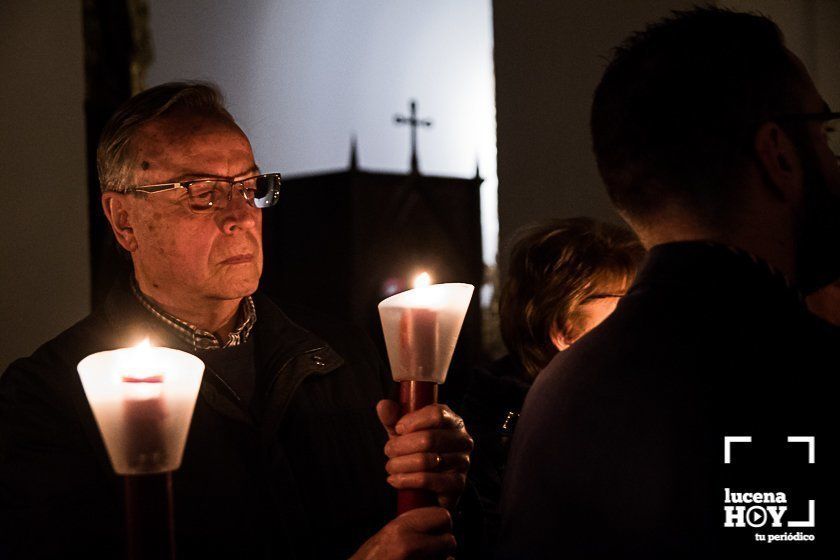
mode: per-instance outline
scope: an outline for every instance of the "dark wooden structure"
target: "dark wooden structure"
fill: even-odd
[[[481,177],[460,178],[373,172],[359,170],[354,154],[346,171],[284,179],[278,206],[264,212],[264,242],[265,266],[261,288],[282,303],[302,305],[355,323],[364,328],[378,344],[385,357],[377,304],[388,295],[410,288],[413,278],[422,271],[428,272],[435,283],[460,282],[474,284],[476,288],[453,361],[453,370],[476,363],[481,353],[481,325],[478,293],[483,275],[479,194]]]
[[[91,300],[93,309],[102,304],[117,275],[130,271],[130,260],[119,249],[101,207],[100,199],[101,195],[96,164],[96,152],[100,136],[107,121],[121,104],[143,89],[143,75],[152,58],[150,34],[148,28],[148,9],[145,0],[84,0],[82,4],[84,27],[86,93],[85,98],[86,134],[91,272]]]

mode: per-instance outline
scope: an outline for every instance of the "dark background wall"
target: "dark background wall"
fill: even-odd
[[[607,220],[619,220],[608,201],[591,153],[588,121],[592,94],[601,76],[611,49],[632,32],[676,9],[684,9],[698,2],[671,0],[567,0],[552,2],[517,2],[494,0],[494,53],[497,109],[498,195],[500,238],[499,253],[503,271],[508,243],[516,230],[530,223],[548,218],[586,215]],[[735,0],[716,3],[736,9],[760,11],[774,18],[786,35],[789,47],[804,61],[820,90],[834,108],[840,105],[840,3],[834,0]]]
[[[590,149],[588,122],[592,93],[601,75],[610,50],[633,30],[677,7],[690,5],[691,1],[658,0],[636,1],[568,0],[561,2],[513,2],[497,0],[494,4],[495,66],[497,98],[497,159],[499,183],[500,259],[504,271],[507,243],[516,230],[528,224],[550,218],[585,215],[607,220],[618,220],[603,189]]]

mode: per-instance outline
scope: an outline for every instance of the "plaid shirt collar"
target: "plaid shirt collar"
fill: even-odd
[[[195,350],[209,350],[232,347],[246,342],[256,321],[256,312],[252,297],[248,296],[243,298],[240,308],[240,313],[241,320],[238,326],[223,340],[212,333],[180,319],[170,314],[159,307],[140,291],[135,278],[131,276],[131,291],[143,307],[159,320],[171,328],[179,338]]]

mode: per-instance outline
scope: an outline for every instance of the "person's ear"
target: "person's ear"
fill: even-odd
[[[793,142],[777,123],[769,122],[762,125],[756,133],[754,148],[762,174],[767,180],[775,195],[783,201],[787,201],[798,198],[801,188],[803,177],[802,168],[799,154]]]
[[[551,328],[549,334],[552,343],[558,351],[563,351],[569,348],[573,341],[573,339],[566,333],[570,332],[570,325],[566,325],[561,329],[556,322]]]
[[[118,243],[127,251],[132,252],[137,249],[137,243],[132,225],[132,214],[130,205],[125,194],[112,191],[107,191],[101,195],[101,201],[104,213],[110,224]]]

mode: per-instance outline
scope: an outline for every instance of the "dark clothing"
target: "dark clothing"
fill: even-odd
[[[204,362],[206,367],[218,374],[220,381],[225,383],[241,405],[247,410],[251,409],[257,376],[256,351],[254,337],[249,337],[246,341],[236,345],[215,349],[194,351],[194,354]]]
[[[473,541],[474,550],[464,550],[469,556],[477,558],[491,558],[500,527],[499,500],[510,444],[518,417],[531,383],[527,378],[524,369],[514,357],[508,355],[486,366],[475,369],[462,403],[457,411],[461,415],[474,442],[468,479],[470,491],[475,493],[477,499],[476,512],[465,512],[465,515],[473,515],[481,518],[480,544]]]
[[[311,315],[294,314],[295,323],[259,293],[254,297],[258,319],[254,328],[255,402],[260,402],[256,415],[223,377],[227,374],[206,368],[180,469],[174,473],[175,523],[179,558],[346,558],[392,517],[395,494],[385,482],[383,447],[387,436],[375,414],[375,403],[391,391],[392,384],[367,338],[360,332]],[[113,290],[103,307],[26,358],[13,363],[0,379],[0,557],[121,557],[123,550],[122,486],[112,469],[76,371],[76,364],[89,353],[131,345],[148,334],[156,344],[188,350],[168,328],[149,314],[131,294],[125,281]]]
[[[769,557],[814,558],[816,545],[829,546],[833,527],[829,518],[836,502],[828,476],[838,471],[828,448],[836,443],[836,419],[829,420],[829,405],[840,356],[840,331],[807,312],[798,294],[764,264],[723,246],[697,242],[661,245],[652,249],[634,285],[609,318],[565,352],[560,353],[538,377],[528,396],[515,434],[503,491],[500,548],[502,558],[765,558]],[[782,521],[807,521],[809,498],[819,502],[816,528],[724,527],[724,489],[740,492],[786,492],[788,512]],[[756,535],[787,532],[820,533],[813,544],[801,542],[756,542]],[[787,436],[815,436],[825,450],[815,464],[808,464],[806,444],[786,442]],[[724,464],[724,436],[751,436],[752,444],[733,444],[731,464]]]

